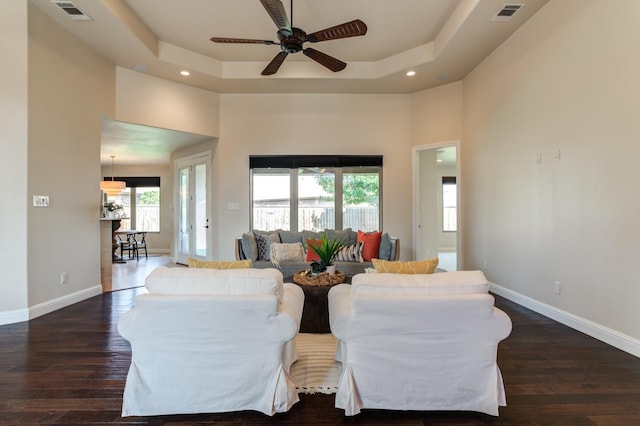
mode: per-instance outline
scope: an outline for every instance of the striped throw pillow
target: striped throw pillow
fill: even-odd
[[[335,261],[356,262],[364,262],[363,255],[364,242],[359,242],[355,244],[342,247],[338,252],[335,257]]]

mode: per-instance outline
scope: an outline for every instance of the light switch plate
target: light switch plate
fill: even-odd
[[[38,195],[34,195],[33,198],[33,206],[36,207],[49,207],[49,196]]]

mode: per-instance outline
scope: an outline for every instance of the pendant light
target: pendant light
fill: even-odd
[[[112,165],[112,177],[111,181],[104,181],[104,180],[100,182],[100,189],[104,192],[109,196],[115,196],[120,194],[126,187],[125,181],[114,181],[114,162],[115,156],[110,156]]]

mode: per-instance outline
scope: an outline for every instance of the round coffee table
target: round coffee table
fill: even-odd
[[[335,274],[330,274],[326,272],[323,272],[315,275],[310,272],[310,270],[302,270],[294,274],[293,279],[294,283],[302,285],[315,286],[320,286],[333,285],[343,283],[345,279],[345,274],[339,271],[336,271]]]
[[[344,274],[338,271],[332,275],[325,272],[317,275],[311,275],[309,271],[300,271],[293,275],[293,281],[302,288],[305,296],[303,311],[300,328],[300,332],[305,333],[330,333],[328,305],[328,292],[332,286],[344,282],[345,278]]]

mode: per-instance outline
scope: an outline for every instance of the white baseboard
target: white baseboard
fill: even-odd
[[[557,308],[491,282],[490,287],[492,292],[507,299],[581,332],[640,358],[640,340],[634,338],[594,322]]]
[[[0,312],[0,325],[10,324],[27,321],[63,308],[103,293],[101,285],[98,285],[69,294],[32,306],[28,308],[4,312]]]
[[[170,249],[168,248],[149,248],[148,251],[149,254],[156,254],[169,255],[170,253]]]
[[[80,291],[62,296],[33,306],[29,307],[29,319],[33,319],[38,317],[87,299],[103,293],[101,285],[97,285]]]
[[[5,325],[10,324],[27,321],[29,320],[29,313],[28,309],[20,309],[18,310],[14,310],[10,311],[0,312],[0,325]]]

